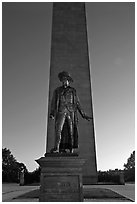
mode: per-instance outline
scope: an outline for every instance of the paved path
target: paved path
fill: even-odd
[[[11,202],[12,200],[13,199],[23,194],[28,192],[39,188],[39,186],[19,186],[19,184],[12,183],[10,184],[3,184],[2,187],[2,201],[5,202]]]
[[[2,201],[5,202],[22,202],[20,201],[27,202],[38,202],[38,199],[32,199],[30,198],[21,200],[16,198],[21,195],[31,191],[34,190],[39,189],[39,186],[19,186],[19,184],[3,184],[2,187]],[[84,186],[84,189],[96,188],[100,188],[109,189],[116,192],[133,201],[135,201],[135,185],[133,184],[128,184],[124,185],[88,185]],[[84,202],[105,202],[106,200],[104,199],[85,199]],[[107,199],[107,203],[108,202],[113,202],[111,201],[120,202],[120,200],[116,199]]]
[[[135,201],[135,184],[126,184],[124,185],[88,185],[84,186],[85,189],[88,188],[86,189],[91,188],[99,188],[97,187],[102,188],[109,189],[129,199],[133,201]]]

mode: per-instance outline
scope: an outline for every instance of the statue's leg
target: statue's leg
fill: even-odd
[[[61,140],[61,134],[63,127],[65,121],[66,115],[65,113],[58,113],[58,114],[55,126],[56,137],[55,146],[55,151],[53,152],[59,152],[59,148]]]
[[[73,153],[73,145],[74,141],[73,134],[73,123],[72,119],[70,115],[67,115],[68,124],[69,124],[70,135],[71,139],[71,143],[70,152]]]

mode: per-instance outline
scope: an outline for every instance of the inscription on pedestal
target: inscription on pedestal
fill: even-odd
[[[44,198],[45,201],[49,201],[49,200],[54,202],[55,201],[61,201],[65,199],[66,203],[68,201],[78,201],[79,196],[80,192],[80,186],[78,185],[79,183],[78,181],[79,177],[74,175],[66,175],[68,176],[63,175],[59,176],[55,176],[45,175],[44,178],[44,187],[42,190],[42,199]]]

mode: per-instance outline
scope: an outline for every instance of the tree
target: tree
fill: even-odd
[[[125,169],[124,167],[124,173],[125,181],[135,181],[135,151],[133,151],[133,152],[127,160],[127,162],[128,163],[124,164]]]
[[[133,152],[128,159],[126,164],[124,164],[125,170],[129,170],[130,169],[135,168],[135,151],[133,151]]]
[[[28,171],[27,170],[26,166],[22,163],[17,162],[15,158],[12,154],[10,150],[6,148],[3,148],[2,151],[2,178],[3,182],[18,182],[19,180],[19,175],[21,170],[24,169],[24,171]]]
[[[16,160],[14,156],[12,155],[10,150],[6,148],[3,148],[2,151],[2,167],[6,167],[11,165],[16,162]]]
[[[27,172],[25,175],[25,184],[38,183],[40,182],[40,173],[41,171],[40,166],[39,168],[35,168],[37,169],[32,172]]]
[[[123,174],[122,170],[118,169],[112,170],[111,169],[107,171],[98,171],[98,182],[104,183],[115,184],[124,184],[124,181]]]

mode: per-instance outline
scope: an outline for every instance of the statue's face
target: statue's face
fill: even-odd
[[[70,83],[68,79],[64,78],[62,82],[64,87],[70,86],[69,85]]]

